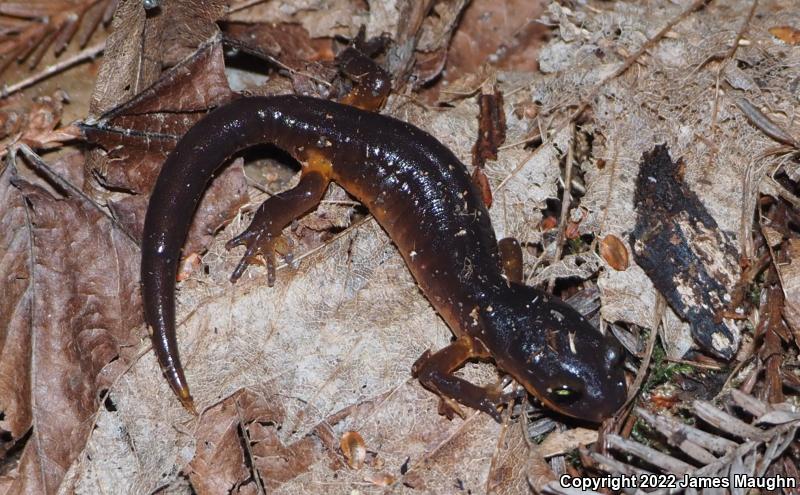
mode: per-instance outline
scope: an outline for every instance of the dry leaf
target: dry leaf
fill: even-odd
[[[113,376],[103,376],[100,371],[106,364],[120,356],[121,350],[139,339],[130,329],[140,325],[137,254],[131,241],[111,226],[107,217],[81,200],[55,198],[40,187],[19,179],[16,183],[30,205],[33,251],[33,272],[32,327],[36,329],[36,338],[26,344],[31,349],[26,362],[16,373],[30,381],[31,423],[33,430],[20,459],[16,489],[40,493],[55,493],[70,465],[82,451],[91,429],[92,417],[100,403],[99,391],[108,387]]]
[[[386,487],[391,485],[395,483],[396,477],[391,475],[387,473],[377,473],[369,475],[364,480],[376,486],[382,487]]]
[[[328,37],[322,38],[311,38],[307,30],[300,25],[289,23],[240,23],[232,22],[226,24],[224,28],[225,38],[236,41],[240,45],[255,49],[280,60],[289,67],[298,67],[298,64],[313,61],[325,60],[330,61],[334,58],[332,38]]]
[[[86,138],[107,150],[107,155],[97,158],[103,168],[98,173],[106,187],[139,193],[134,195],[118,194],[118,198],[109,200],[110,207],[128,231],[136,237],[140,236],[149,192],[166,157],[181,135],[208,110],[231,100],[233,96],[225,78],[221,43],[217,40],[203,46],[193,55],[168,71],[150,88],[129,101],[84,124],[83,128]],[[212,181],[203,198],[194,217],[185,253],[203,251],[219,227],[232,218],[247,201],[246,184],[241,160],[227,167]]]
[[[340,36],[351,38],[355,36],[360,26],[368,24],[371,19],[370,13],[365,7],[366,2],[355,0],[304,0],[289,2],[254,2],[238,0],[233,2],[226,20],[235,22],[254,23],[275,23],[300,24],[309,34],[313,38]],[[368,31],[369,36],[379,35],[379,32]],[[387,5],[389,9],[395,5]]]
[[[769,32],[776,37],[786,43],[791,45],[795,45],[800,43],[800,30],[791,26],[777,26],[769,29]]]
[[[543,38],[543,31],[536,21],[543,12],[543,1],[519,0],[503,2],[488,0],[474,0],[467,8],[450,46],[447,65],[447,79],[453,81],[464,75],[476,73],[480,66],[487,62],[495,65],[499,65],[508,70],[532,71],[537,69],[537,38]]]
[[[614,270],[623,271],[629,267],[628,253],[627,248],[620,238],[612,234],[609,234],[602,238],[600,242],[600,255]]]
[[[782,314],[788,324],[796,335],[800,335],[800,240],[796,239],[790,239],[788,243],[787,255],[790,263],[778,265],[778,269],[781,276],[781,284],[785,297],[784,305],[782,309]]]
[[[3,414],[0,420],[0,454],[5,455],[30,428],[32,411],[30,402],[31,384],[30,367],[32,319],[31,321],[32,283],[30,268],[30,237],[25,200],[20,191],[10,183],[14,167],[3,165],[0,174],[0,270],[3,276],[2,283],[4,297],[0,298],[0,410]]]
[[[348,464],[351,469],[359,469],[363,467],[366,456],[366,448],[364,440],[358,432],[352,431],[347,431],[341,436],[340,443],[340,448],[347,461]]]
[[[485,488],[485,493],[514,495],[529,492],[531,486],[538,489],[551,480],[555,479],[555,474],[546,462],[539,449],[532,445],[526,437],[528,433],[525,428],[527,423],[523,421],[511,421],[505,427],[501,433],[497,442],[497,449],[492,459],[492,467]]]
[[[416,61],[414,65],[414,76],[420,85],[430,82],[440,74],[444,68],[447,59],[451,37],[459,23],[460,17],[468,2],[464,0],[456,0],[449,2],[430,2],[434,5],[431,12],[427,14],[427,9],[419,9],[418,12],[426,13],[418,34],[418,42],[416,48]]]
[[[68,99],[64,91],[57,91],[51,96],[43,96],[35,97],[32,102],[24,102],[20,104],[6,104],[0,111],[0,138],[5,141],[5,146],[9,146],[11,141],[24,143],[35,149],[47,149],[57,147],[65,142],[78,138],[80,134],[79,130],[72,126],[60,127],[63,110],[63,105]]]
[[[570,451],[589,444],[596,442],[598,438],[598,431],[579,427],[563,431],[556,431],[548,435],[539,446],[538,451],[543,457],[548,458],[557,455],[562,455]]]
[[[196,448],[192,461],[188,464],[187,469],[193,487],[199,494],[228,493],[246,482],[250,476],[242,446],[247,440],[240,437],[240,417],[237,410],[237,396],[232,396],[213,408],[204,412],[199,422]]]

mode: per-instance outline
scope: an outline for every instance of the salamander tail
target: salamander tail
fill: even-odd
[[[195,406],[193,399],[187,386],[183,384],[183,386],[174,390],[184,408],[189,412],[195,416],[199,416]]]

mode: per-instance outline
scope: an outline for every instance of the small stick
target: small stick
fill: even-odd
[[[554,263],[558,262],[561,258],[563,253],[563,243],[565,239],[566,226],[568,219],[572,196],[571,191],[572,173],[574,157],[574,151],[576,127],[573,121],[570,125],[570,135],[565,167],[565,172],[564,185],[560,216],[555,247]],[[548,283],[548,292],[552,293],[555,285],[555,277],[551,277]]]
[[[57,63],[47,67],[42,71],[12,85],[3,87],[0,91],[0,99],[4,99],[10,95],[35,84],[47,78],[72,66],[94,57],[104,51],[106,42],[102,42],[85,49],[78,53]]]

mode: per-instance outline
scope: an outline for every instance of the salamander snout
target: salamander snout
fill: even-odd
[[[621,366],[623,362],[624,358],[624,354],[621,345],[613,339],[608,339],[609,341],[605,353],[605,360],[606,366],[610,367]]]
[[[604,336],[573,308],[556,298],[530,287],[517,285],[511,288],[513,293],[493,322],[500,338],[496,343],[500,346],[494,353],[501,368],[513,375],[528,391],[548,407],[564,415],[597,423],[612,415],[620,408],[627,398],[626,384],[623,368],[624,351],[612,336]]]

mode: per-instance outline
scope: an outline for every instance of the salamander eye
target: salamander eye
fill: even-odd
[[[576,401],[580,398],[581,393],[578,391],[566,385],[561,386],[550,391],[550,395],[554,402],[565,405],[570,404]]]

